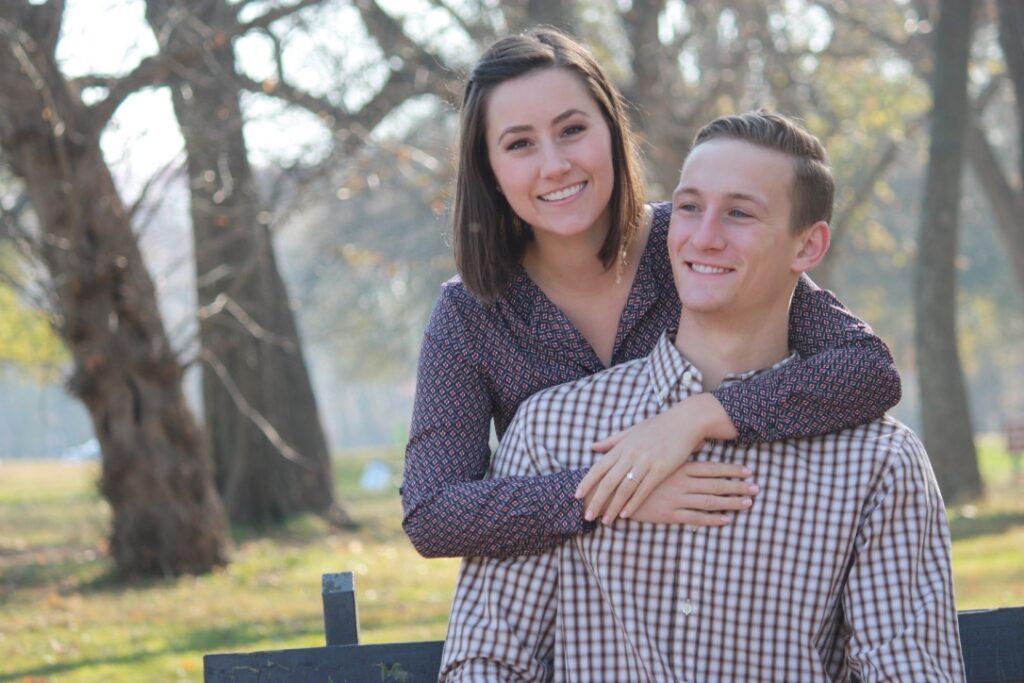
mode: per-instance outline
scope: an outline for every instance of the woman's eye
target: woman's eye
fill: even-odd
[[[523,139],[518,139],[520,140],[515,140],[506,146],[506,149],[509,151],[525,148],[529,144],[527,140]]]
[[[677,208],[681,211],[687,213],[691,213],[699,211],[699,207],[695,204],[691,203],[681,203]]]
[[[563,135],[567,136],[571,136],[576,135],[583,132],[586,128],[582,125],[576,124],[568,126],[563,132]]]

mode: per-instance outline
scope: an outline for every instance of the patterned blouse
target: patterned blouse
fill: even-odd
[[[539,553],[595,526],[583,519],[583,504],[573,494],[587,469],[572,470],[543,476],[484,479],[491,457],[489,442],[491,419],[500,440],[522,401],[540,390],[606,369],[591,346],[562,312],[520,268],[503,296],[490,305],[481,304],[456,277],[443,285],[423,338],[402,493],[405,531],[418,551],[426,557],[471,556],[497,557]],[[736,427],[740,443],[806,437],[830,432],[879,418],[900,400],[901,384],[889,350],[864,322],[852,315],[834,296],[803,277],[795,290],[790,313],[790,345],[801,358],[778,371],[714,391]],[[612,366],[650,354],[664,330],[678,325],[680,309],[666,246],[671,204],[654,203],[651,231],[620,320],[613,349]]]

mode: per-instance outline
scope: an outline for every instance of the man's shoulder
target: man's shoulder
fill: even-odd
[[[880,463],[885,462],[894,464],[898,461],[908,465],[927,464],[927,456],[921,440],[914,431],[897,419],[888,414],[881,418],[822,436],[818,438],[842,449]]]
[[[578,379],[541,390],[526,399],[520,406],[517,416],[541,413],[547,414],[554,408],[568,404],[587,400],[599,394],[603,396],[610,390],[626,390],[638,381],[645,382],[645,374],[648,364],[648,357],[644,356],[630,361],[624,362],[601,371]]]

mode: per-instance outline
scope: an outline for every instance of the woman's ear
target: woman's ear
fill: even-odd
[[[801,233],[798,239],[798,249],[794,257],[792,268],[795,273],[802,273],[811,270],[824,258],[830,243],[830,228],[828,223],[824,221],[818,221]]]

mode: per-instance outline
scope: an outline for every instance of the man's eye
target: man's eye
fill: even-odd
[[[729,212],[730,217],[737,218],[743,219],[752,217],[751,214],[739,209],[734,209]]]
[[[699,211],[699,207],[695,204],[691,203],[683,203],[677,206],[679,211],[686,213],[691,213]]]

